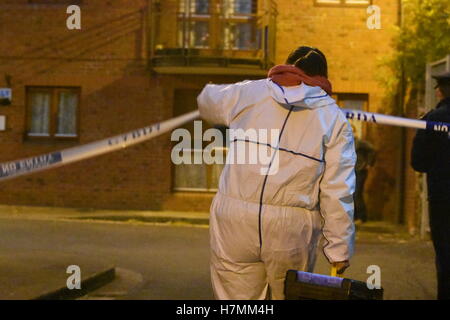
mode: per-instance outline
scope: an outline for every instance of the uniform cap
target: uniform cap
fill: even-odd
[[[450,84],[450,72],[446,72],[432,76],[437,82],[437,86],[446,84]]]

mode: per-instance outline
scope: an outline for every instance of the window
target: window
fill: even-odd
[[[210,0],[179,0],[179,9],[181,13],[188,13],[193,16],[198,15],[209,15],[210,13]]]
[[[198,48],[208,48],[209,46],[209,36],[210,38],[209,29],[209,22],[207,21],[194,21],[192,22],[191,23],[190,30],[190,34],[188,35],[189,43],[189,47]]]
[[[209,0],[196,0],[191,2],[191,8],[190,12],[196,14],[202,15],[206,15],[210,13],[210,7]]]
[[[233,0],[229,1],[225,1],[224,10],[225,19],[224,40],[224,45],[225,49],[240,50],[254,50],[258,48],[259,35],[257,29],[256,17],[257,9],[257,1],[253,0]]]
[[[197,48],[204,49],[208,48],[215,49],[219,48],[230,50],[253,50],[258,48],[259,42],[259,35],[257,29],[257,0],[180,0],[179,4],[178,35],[178,42],[180,47],[189,48]]]
[[[207,48],[211,46],[210,39],[211,9],[209,0],[180,0],[179,4],[179,8],[178,41],[181,47],[196,48]]]
[[[80,88],[62,88],[40,87],[27,87],[27,137],[32,138],[72,139],[78,137],[78,120],[79,98]]]
[[[218,188],[220,176],[224,166],[223,164],[213,164],[209,165],[202,162],[202,164],[180,164],[175,166],[174,191],[179,191],[184,192],[188,191],[203,192],[216,192]],[[193,160],[195,156],[199,157],[203,157],[203,150],[199,149],[185,149],[180,151],[180,155],[185,156],[188,152]],[[215,152],[221,152],[222,155],[226,156],[226,147],[221,150],[215,150]]]
[[[173,190],[178,191],[213,192],[217,191],[220,175],[224,166],[223,164],[206,164],[203,160],[201,164],[184,164],[174,165],[173,174],[174,174],[173,185]],[[197,103],[196,99],[201,90],[187,89],[176,89],[174,99],[174,117],[197,109]],[[202,148],[195,148],[194,138],[199,138],[194,136],[194,126],[192,122],[182,127],[191,133],[191,148],[187,149],[178,149],[177,153],[182,156],[189,155],[192,160],[196,157],[203,158],[204,149],[210,142],[199,141]],[[226,157],[226,148],[220,148],[212,152],[219,152],[222,156]],[[209,128],[206,122],[202,122],[202,126],[203,132]],[[224,134],[225,128],[220,128]],[[175,146],[179,142],[174,142]],[[225,140],[223,144],[225,147]]]
[[[367,6],[371,4],[372,0],[314,0],[315,5],[336,6]]]
[[[225,30],[225,49],[244,50],[255,50],[259,47],[257,30],[255,24],[251,22],[245,22],[229,21],[227,28]]]
[[[359,110],[364,111],[368,110],[368,94],[343,93],[338,93],[333,95],[337,103],[340,107],[344,109]],[[361,138],[363,137],[363,121],[354,121],[350,120],[351,123],[355,130],[356,135]]]
[[[255,13],[256,9],[255,2],[256,4],[256,1],[246,0],[237,0],[233,1],[234,3],[234,12],[240,14],[250,14]]]
[[[11,104],[12,95],[12,91],[11,88],[0,88],[0,106],[6,106]]]

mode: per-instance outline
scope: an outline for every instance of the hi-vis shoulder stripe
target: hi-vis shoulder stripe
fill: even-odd
[[[61,166],[125,148],[151,139],[181,126],[186,123],[199,118],[199,111],[194,111],[184,115],[165,121],[120,135],[79,146],[43,155],[36,156],[25,159],[10,162],[0,163],[0,181],[2,181],[20,176]]]
[[[354,120],[367,122],[372,123],[388,125],[427,130],[431,131],[444,132],[449,133],[450,138],[450,123],[428,121],[411,119],[368,112],[357,110],[342,109],[346,116],[350,120]]]

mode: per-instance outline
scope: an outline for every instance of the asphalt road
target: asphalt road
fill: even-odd
[[[170,226],[159,226],[135,223],[114,223],[75,221],[54,221],[0,218],[0,254],[7,255],[13,259],[16,254],[35,256],[43,252],[52,253],[56,262],[59,256],[72,256],[75,265],[77,257],[94,261],[99,260],[113,264],[117,267],[137,273],[142,276],[143,282],[139,289],[120,298],[131,299],[212,299],[212,292],[209,277],[209,251],[208,229],[204,227]],[[381,269],[381,283],[385,290],[385,299],[435,299],[435,274],[433,262],[434,257],[430,241],[405,240],[394,237],[385,238],[373,236],[362,237],[357,241],[356,254],[352,262],[352,266],[346,274],[347,277],[364,280],[369,276],[366,272],[369,265],[378,265]],[[316,272],[327,273],[329,267],[322,255],[319,254]]]

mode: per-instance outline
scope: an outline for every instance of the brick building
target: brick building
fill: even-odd
[[[284,61],[290,51],[301,44],[317,46],[327,55],[336,98],[342,107],[359,108],[375,112],[384,112],[385,91],[378,80],[380,60],[391,52],[392,29],[399,21],[399,3],[391,0],[117,0],[0,0],[0,88],[12,88],[12,105],[0,106],[0,115],[6,116],[6,130],[0,132],[0,163],[75,146],[139,128],[196,109],[195,97],[207,82],[226,83],[265,77],[268,67]],[[173,144],[167,135],[128,149],[53,170],[2,182],[0,200],[1,204],[41,205],[122,209],[149,209],[208,210],[220,168],[208,166],[173,166],[170,157]],[[400,129],[356,124],[362,136],[378,148],[378,161],[368,180],[367,197],[371,218],[401,222],[405,220],[402,211],[404,164]],[[67,6],[77,4],[81,9],[81,30],[66,28]],[[381,29],[368,29],[366,22],[370,15],[366,8],[371,4],[381,7]]]

